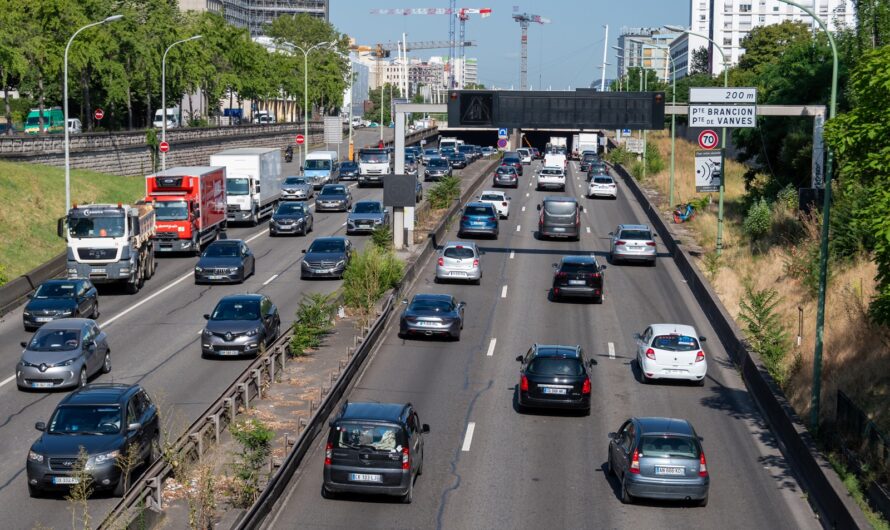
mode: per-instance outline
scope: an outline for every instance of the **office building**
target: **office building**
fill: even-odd
[[[308,14],[329,21],[329,0],[179,0],[180,11],[214,12],[223,16],[228,23],[240,28],[248,28],[252,37],[264,35],[266,26],[279,16],[294,16],[298,14]]]
[[[617,59],[619,77],[626,77],[629,69],[641,67],[654,70],[659,80],[667,83],[671,78],[670,60],[669,58],[671,42],[678,37],[677,33],[657,28],[629,28],[625,27],[620,30],[618,41],[618,46],[621,50]]]

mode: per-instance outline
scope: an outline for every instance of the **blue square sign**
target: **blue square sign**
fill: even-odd
[[[622,135],[629,135],[631,134],[631,130],[629,129],[623,129],[622,131]]]
[[[499,138],[506,138],[508,135],[507,128],[499,128],[498,130],[498,134]]]

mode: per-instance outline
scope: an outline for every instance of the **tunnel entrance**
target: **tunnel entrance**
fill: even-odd
[[[496,147],[498,139],[498,129],[459,129],[441,128],[440,126],[439,132],[440,138],[456,138],[463,141],[467,144],[472,145]]]

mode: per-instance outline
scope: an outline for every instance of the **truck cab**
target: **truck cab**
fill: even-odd
[[[281,150],[276,148],[234,148],[211,155],[209,165],[224,167],[226,172],[226,186],[227,222],[247,222],[255,226],[261,218],[271,215],[281,196]]]
[[[393,174],[393,163],[392,156],[388,149],[384,148],[364,148],[359,151],[359,167],[360,171],[359,180],[359,185],[371,183],[382,183],[384,175]]]
[[[226,226],[226,177],[225,168],[215,167],[187,167],[171,169],[146,177],[146,201],[152,203],[155,209],[157,230],[154,240],[154,252],[190,252],[198,254],[203,244],[214,240]]]
[[[181,126],[181,116],[179,107],[171,107],[173,108],[161,109],[157,109],[154,116],[153,125],[156,128],[163,128],[166,115],[166,128],[169,129]]]

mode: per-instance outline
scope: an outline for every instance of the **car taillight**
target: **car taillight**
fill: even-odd
[[[409,463],[410,457],[409,449],[407,446],[402,449],[402,470],[406,470],[410,469],[410,461]]]
[[[469,217],[465,215],[461,218],[462,223],[463,222],[465,222],[469,221]]]
[[[566,272],[557,272],[556,275],[557,278],[563,279],[567,277],[568,276]]]
[[[444,259],[443,257],[439,257],[438,260],[438,266],[444,266]]]
[[[575,220],[576,226],[580,226],[580,209],[576,210],[576,222]]]
[[[706,460],[705,455],[702,451],[700,454],[700,464],[699,473],[698,473],[700,477],[707,477],[708,475]]]
[[[520,384],[520,391],[528,391],[529,389],[528,380],[526,376],[525,375],[521,375]]]
[[[600,277],[600,273],[591,273],[587,275],[589,276],[587,277],[593,278],[595,279]]]
[[[479,259],[477,258],[475,258],[473,262],[473,266],[476,267],[480,266],[479,265]]]
[[[627,242],[623,240],[618,240],[614,243],[617,245],[625,245]]]
[[[703,352],[704,351],[698,351],[696,355],[695,362],[701,362],[705,360],[705,356]]]
[[[497,217],[491,217],[487,218],[487,220],[493,222],[497,221]]]
[[[653,349],[652,348],[648,348],[645,353],[646,357],[650,359],[655,360],[655,353]]]
[[[325,466],[329,466],[331,465],[332,451],[333,446],[331,442],[326,443],[325,455],[324,464]]]
[[[645,244],[648,246],[652,246],[652,247],[656,246],[656,243],[653,241],[649,241]]]
[[[591,392],[591,383],[589,377],[588,377],[584,380],[582,388],[582,394],[590,394]]]
[[[639,452],[636,448],[633,453],[630,465],[629,471],[633,474],[639,474],[640,472]]]

